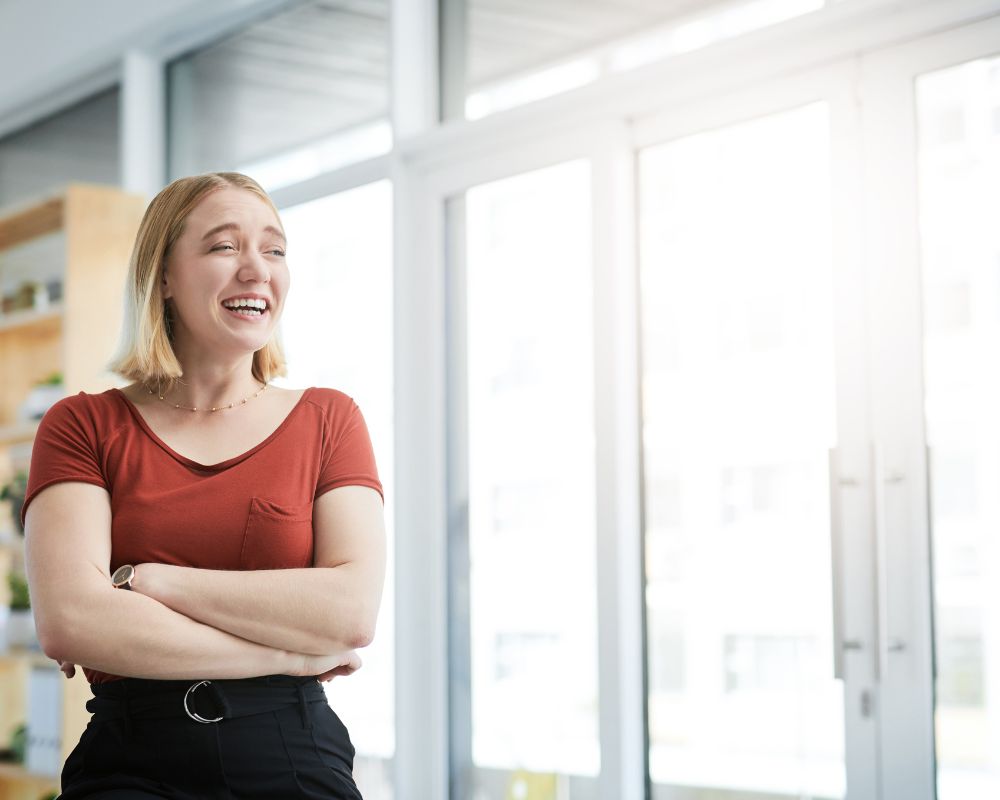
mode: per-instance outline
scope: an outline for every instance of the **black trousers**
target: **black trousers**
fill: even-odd
[[[344,724],[329,705],[321,683],[313,677],[274,675],[246,679],[162,680],[127,678],[104,684],[90,684],[94,697],[85,704],[93,716],[62,769],[60,800],[172,798],[179,800],[215,800],[325,798],[336,800],[363,800],[352,776],[355,751]]]

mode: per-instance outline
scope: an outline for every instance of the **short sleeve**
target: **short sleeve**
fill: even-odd
[[[345,395],[345,404],[337,404],[323,444],[323,461],[314,497],[334,488],[347,485],[361,485],[370,487],[378,491],[384,502],[384,492],[378,474],[372,445],[366,423],[359,407],[353,400]]]
[[[21,513],[22,527],[28,506],[38,493],[49,486],[59,482],[76,481],[89,483],[109,489],[109,485],[100,464],[94,424],[87,421],[84,392],[74,397],[63,398],[48,409],[40,421],[32,446],[27,487]]]

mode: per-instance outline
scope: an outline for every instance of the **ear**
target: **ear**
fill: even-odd
[[[171,295],[168,282],[167,283],[166,269],[165,264],[161,270],[161,288],[162,290],[161,295],[164,300],[168,299]]]

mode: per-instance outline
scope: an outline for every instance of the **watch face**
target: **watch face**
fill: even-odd
[[[112,583],[116,586],[121,585],[131,580],[134,574],[134,569],[132,565],[124,565],[119,567],[112,576]]]

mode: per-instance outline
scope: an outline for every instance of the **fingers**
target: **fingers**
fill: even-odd
[[[341,663],[337,664],[329,669],[316,676],[317,681],[322,682],[327,682],[337,676],[347,676],[357,671],[362,666],[362,660],[356,651],[349,651],[345,654],[341,654],[339,659]]]
[[[67,678],[72,678],[75,674],[75,666],[72,662],[64,661],[58,661],[59,666],[61,671],[66,674]]]
[[[354,659],[349,663],[340,665],[327,671],[318,676],[317,680],[321,682],[327,682],[338,676],[349,676],[358,670],[361,665],[360,659]]]

